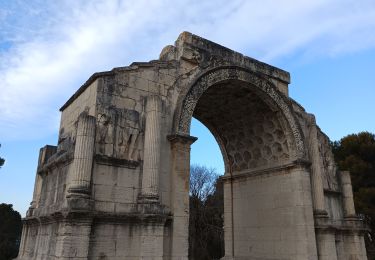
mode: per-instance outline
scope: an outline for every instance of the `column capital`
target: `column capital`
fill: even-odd
[[[181,143],[190,145],[194,143],[198,138],[193,136],[188,135],[179,133],[174,133],[176,134],[167,135],[167,138],[172,144],[177,143]]]
[[[147,96],[146,99],[145,112],[147,113],[152,111],[161,112],[162,112],[162,104],[161,106],[162,101],[161,97],[157,95],[149,95],[151,96]]]

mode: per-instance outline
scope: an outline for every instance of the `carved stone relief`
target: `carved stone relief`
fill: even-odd
[[[292,145],[285,134],[286,130],[281,123],[280,113],[269,108],[255,92],[239,84],[227,83],[229,84],[220,84],[213,86],[202,95],[198,103],[194,112],[194,116],[200,120],[210,128],[214,133],[222,147],[221,148],[226,155],[232,171],[239,171],[269,165],[281,163],[291,158],[290,153],[290,146]]]
[[[98,125],[96,137],[96,141],[97,145],[96,149],[96,153],[100,155],[133,161],[140,160],[139,142],[141,142],[140,115],[137,111],[125,109],[110,108],[98,114]]]
[[[320,155],[322,159],[323,169],[323,181],[324,189],[339,191],[339,185],[337,179],[337,168],[334,160],[334,156],[332,152],[330,143],[328,137],[324,135],[321,131],[318,131],[319,149]]]
[[[60,129],[59,137],[58,141],[57,152],[59,154],[61,154],[65,152],[73,152],[75,143],[77,128],[77,124],[75,123],[70,132],[66,132],[65,133],[64,128]]]
[[[113,136],[113,122],[112,118],[110,114],[106,114],[102,113],[104,114],[98,114],[98,124],[96,137],[97,149],[96,149],[97,154],[99,154],[107,156],[112,156],[113,154],[113,141],[114,143]]]
[[[123,159],[132,160],[139,160],[139,155],[136,150],[139,141],[140,135],[140,127],[139,120],[140,122],[140,117],[138,112],[134,110],[130,110],[122,109],[118,115],[116,130],[116,137],[117,139],[114,152],[114,157]]]

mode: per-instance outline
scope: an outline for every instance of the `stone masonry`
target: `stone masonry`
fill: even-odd
[[[94,73],[61,108],[61,120],[58,145],[41,147],[32,202],[25,219],[18,259],[129,259],[182,260],[188,259],[189,188],[190,146],[197,138],[190,136],[190,121],[194,116],[210,129],[219,144],[225,165],[224,184],[224,209],[225,259],[367,260],[364,242],[366,227],[355,213],[349,172],[341,172],[336,167],[327,136],[317,126],[313,115],[308,113],[288,95],[289,73],[253,59],[187,32],[183,32],[174,44],[163,49],[158,60],[138,62],[106,72]]]

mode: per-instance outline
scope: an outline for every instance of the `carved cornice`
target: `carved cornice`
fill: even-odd
[[[198,138],[196,137],[185,134],[171,134],[173,135],[168,135],[167,138],[172,144],[175,143],[181,143],[190,145],[194,143]]]
[[[69,151],[70,152],[65,152],[61,154],[57,154],[57,153],[50,158],[47,163],[40,167],[37,171],[38,174],[46,173],[47,172],[62,165],[64,165],[70,163],[73,159],[73,152]]]
[[[23,223],[30,226],[37,225],[53,223],[59,223],[63,222],[68,223],[89,224],[93,222],[118,223],[130,223],[137,224],[148,223],[159,224],[164,225],[166,221],[170,220],[172,219],[172,215],[166,211],[154,212],[147,212],[147,213],[138,211],[134,212],[126,213],[95,212],[89,211],[71,211],[69,212],[61,211],[42,216],[37,216],[27,217],[23,219]]]
[[[224,182],[234,180],[248,178],[254,178],[262,176],[272,176],[276,175],[289,174],[288,170],[296,168],[305,168],[309,167],[309,162],[305,161],[302,162],[298,160],[294,160],[296,161],[291,161],[276,165],[269,166],[265,166],[258,168],[253,169],[249,169],[238,172],[233,172],[232,175],[228,174],[226,174],[220,178],[224,181]]]
[[[317,217],[319,218],[315,218],[315,228],[317,232],[327,232],[334,233],[338,232],[355,233],[362,233],[370,230],[369,228],[362,220],[358,218],[354,218],[338,220],[334,220],[327,218],[321,218]]]
[[[95,157],[95,161],[97,164],[113,166],[117,167],[121,167],[126,168],[133,169],[137,168],[140,164],[140,162],[139,161],[135,161],[106,156],[104,155],[96,154]]]
[[[172,58],[186,60],[190,62],[201,63],[198,65],[202,66],[202,63],[206,63],[215,59],[216,58],[228,62],[235,63],[241,67],[248,68],[264,76],[289,84],[290,82],[290,74],[284,70],[246,56],[240,53],[206,39],[185,31],[180,34],[174,46],[167,46],[162,52],[163,56],[170,56]],[[165,54],[169,52],[169,55]]]

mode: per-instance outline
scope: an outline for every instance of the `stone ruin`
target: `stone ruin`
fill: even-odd
[[[178,38],[174,45],[163,48],[158,60],[133,63],[129,66],[93,74],[61,108],[61,120],[58,145],[41,147],[32,202],[25,219],[18,259],[136,259],[179,260],[188,259],[189,187],[190,145],[198,138],[189,135],[192,117],[198,118],[212,133],[220,146],[225,166],[224,183],[224,213],[225,259],[367,260],[364,239],[366,225],[356,216],[349,172],[337,170],[328,138],[317,126],[313,115],[308,113],[288,95],[289,73],[238,53],[185,31]]]

